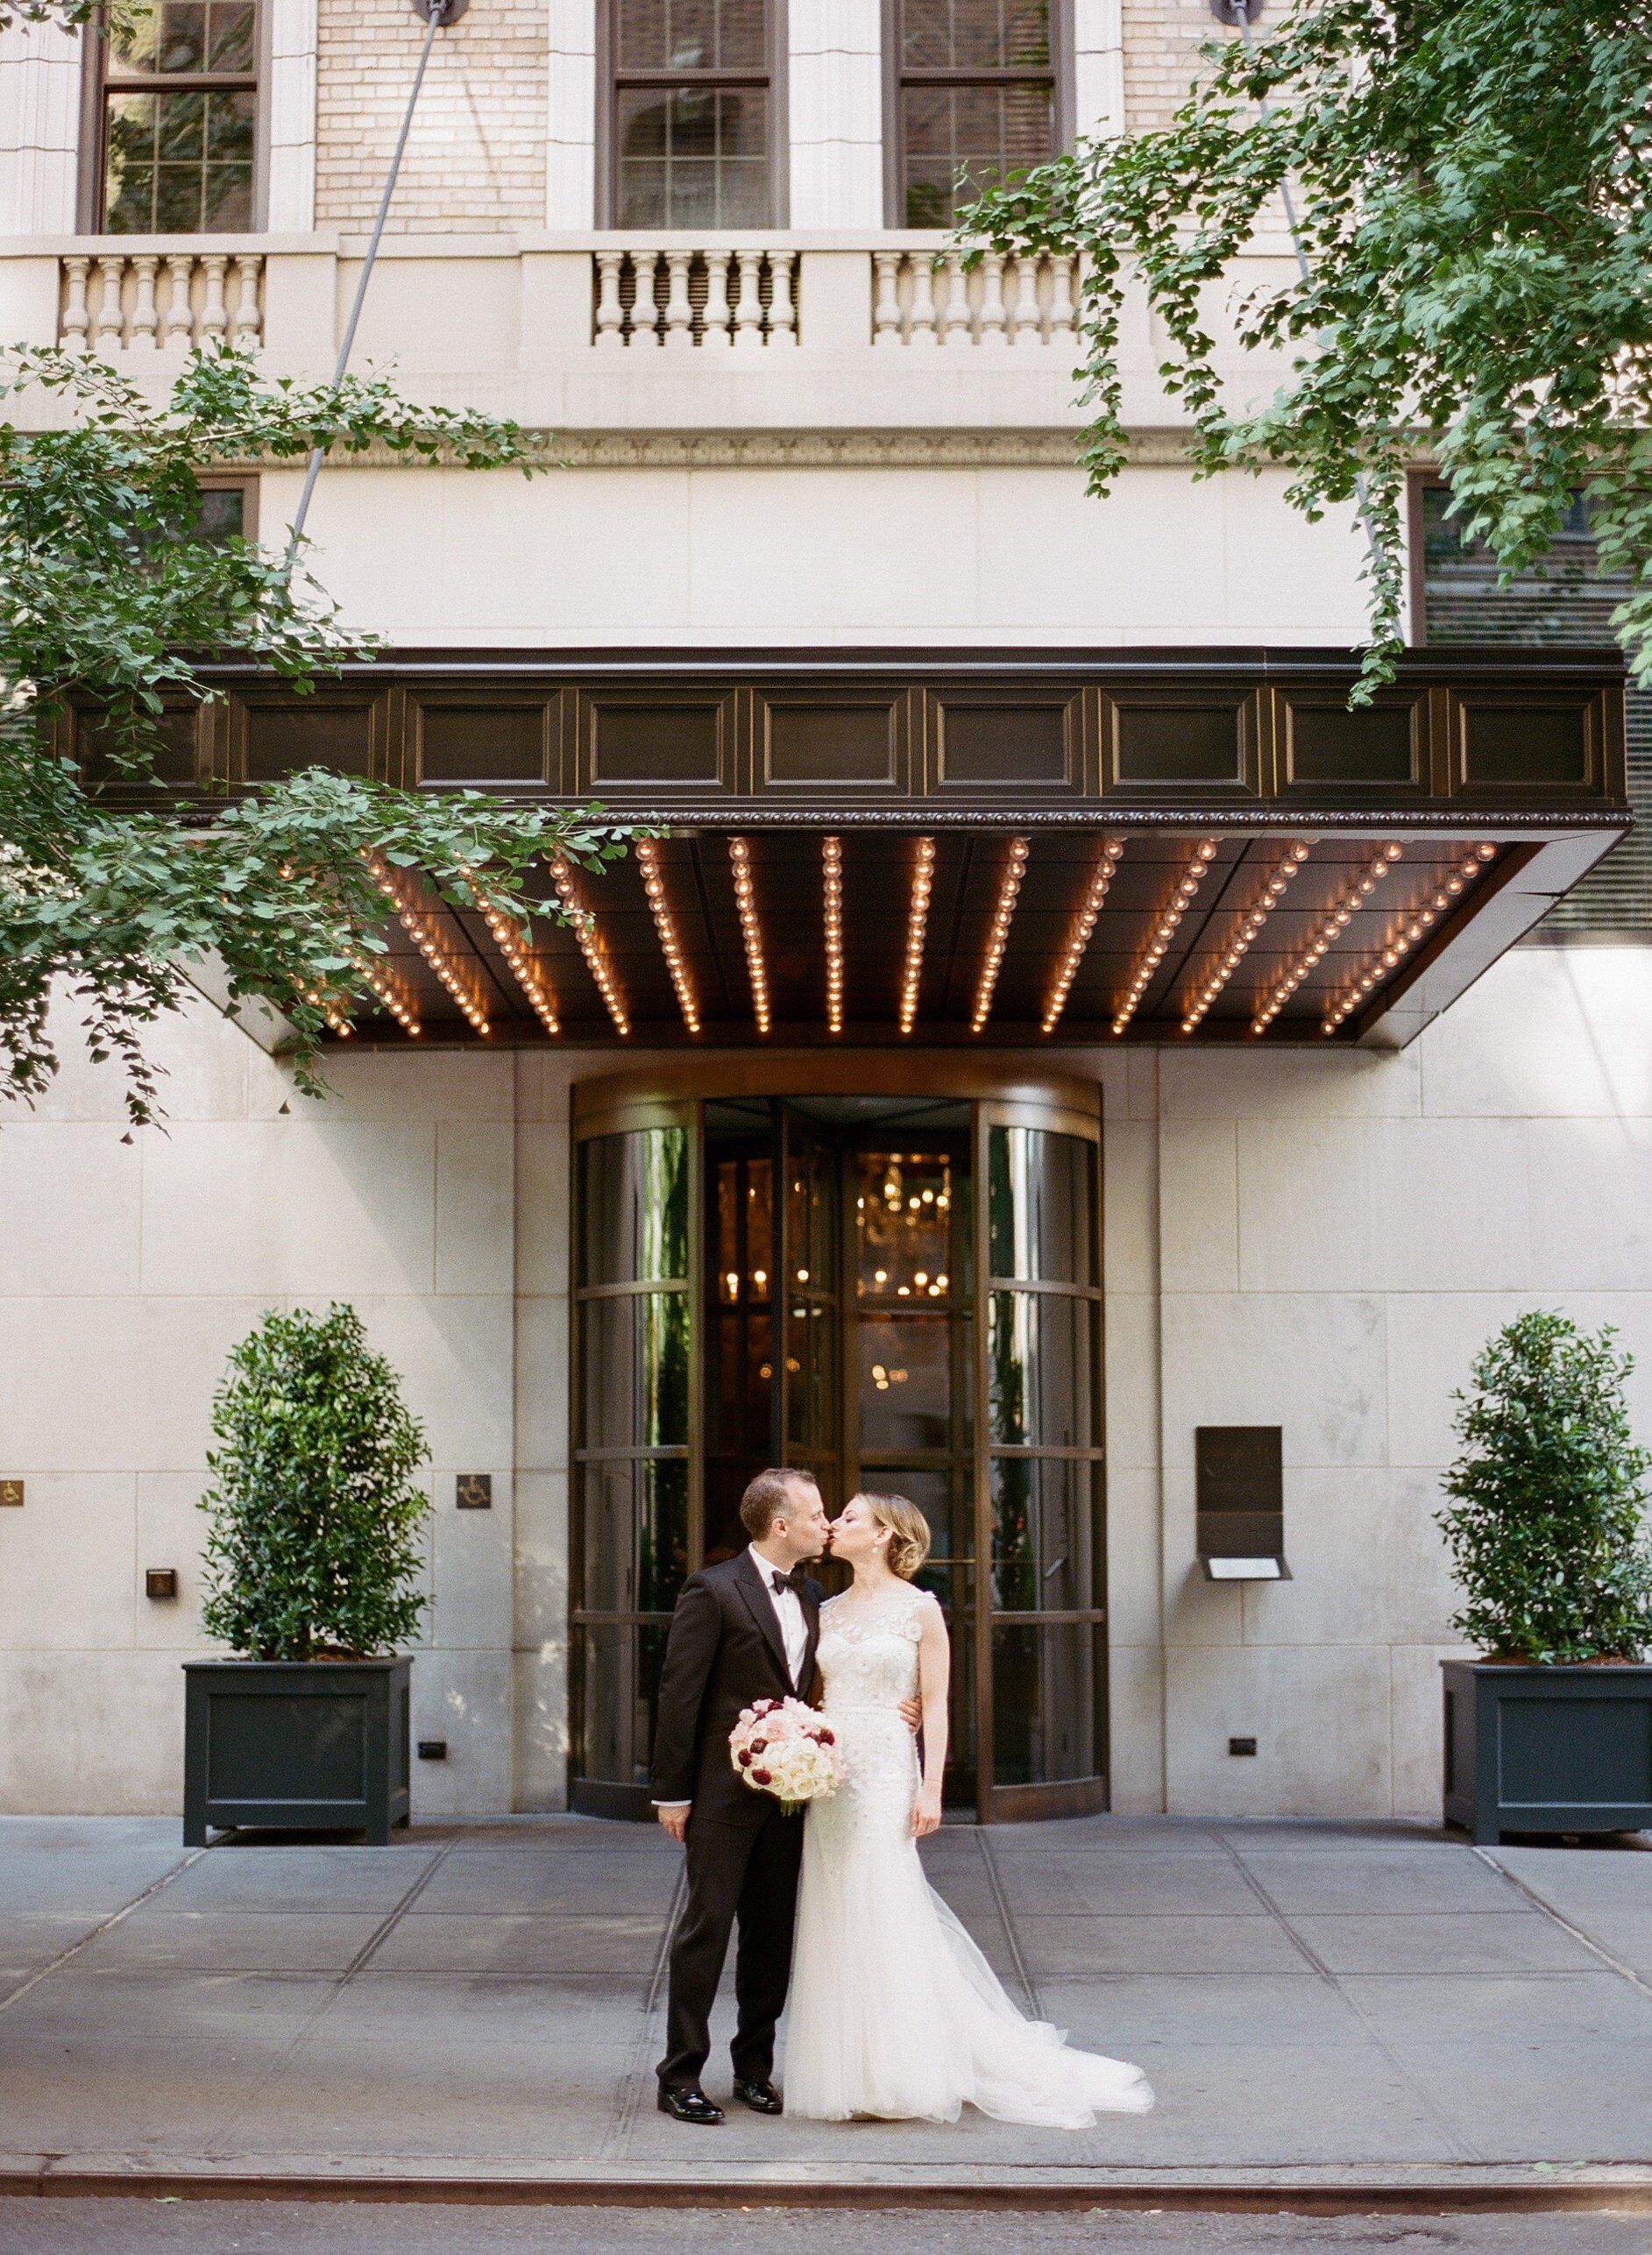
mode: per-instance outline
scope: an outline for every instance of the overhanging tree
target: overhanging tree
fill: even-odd
[[[1117,356],[1124,291],[1138,277],[1170,342],[1162,377],[1191,412],[1191,459],[1200,473],[1285,466],[1289,501],[1308,518],[1358,502],[1372,538],[1367,572],[1371,637],[1360,694],[1392,676],[1401,635],[1403,479],[1425,450],[1437,461],[1464,526],[1512,574],[1542,557],[1578,489],[1587,497],[1600,569],[1634,583],[1613,622],[1640,678],[1652,676],[1652,19],[1641,0],[1306,0],[1246,43],[1209,44],[1205,74],[1165,130],[1081,143],[1075,152],[985,198],[962,218],[968,235],[1009,253],[1082,253],[1086,462],[1093,491],[1107,491],[1127,456]],[[1292,375],[1265,406],[1239,410],[1223,396],[1206,308],[1259,226],[1278,223],[1285,188],[1293,192],[1306,273],[1233,308],[1242,345],[1293,354]]]
[[[240,537],[215,542],[201,532],[198,474],[224,462],[294,463],[320,444],[351,452],[375,446],[475,469],[536,469],[544,457],[528,433],[486,416],[408,403],[379,376],[311,386],[262,379],[252,358],[223,347],[196,353],[160,402],[103,360],[40,347],[9,354],[0,390],[26,402],[26,422],[0,422],[0,1089],[27,1099],[45,1089],[61,1062],[53,998],[73,997],[94,1057],[121,1061],[132,1122],[155,1117],[159,1087],[145,1032],[191,993],[190,972],[209,963],[230,1001],[264,1000],[292,1022],[298,1084],[316,1091],[320,1034],[367,998],[365,968],[381,953],[385,904],[369,858],[421,870],[450,902],[476,905],[483,871],[489,901],[509,920],[528,924],[529,868],[549,854],[594,868],[623,848],[620,830],[545,809],[500,807],[481,793],[409,794],[317,769],[195,811],[186,831],[174,815],[116,802],[108,784],[152,783],[166,704],[211,695],[201,658],[251,657],[300,692],[372,639],[346,633],[332,603],[296,560]],[[96,716],[101,775],[92,779],[62,751],[60,726],[71,705]]]

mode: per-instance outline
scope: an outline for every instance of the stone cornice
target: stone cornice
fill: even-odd
[[[876,468],[1078,468],[1079,437],[1076,429],[682,429],[564,430],[539,433],[545,465],[580,469]],[[1130,435],[1129,460],[1139,466],[1183,466],[1188,457],[1185,436],[1175,429],[1146,429]],[[328,457],[329,474],[357,469],[430,467],[430,457],[375,445],[355,453],[340,450]],[[226,469],[251,471],[272,467],[268,463],[238,462],[222,464]]]

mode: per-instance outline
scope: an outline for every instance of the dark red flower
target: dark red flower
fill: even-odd
[[[753,1758],[751,1752],[748,1749],[743,1748],[739,1751],[738,1761],[741,1766],[745,1767],[749,1766]]]
[[[767,1786],[773,1781],[771,1773],[763,1769],[754,1769],[751,1773],[752,1781],[760,1786]]]
[[[769,1741],[760,1738],[752,1741],[750,1744],[750,1752],[755,1755],[764,1751]]]

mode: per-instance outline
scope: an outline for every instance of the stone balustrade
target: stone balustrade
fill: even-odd
[[[68,349],[107,354],[189,349],[217,340],[255,349],[262,337],[264,255],[258,250],[110,248],[60,256],[58,341]]]
[[[1076,334],[1077,258],[1046,255],[1024,260],[984,252],[976,263],[968,266],[959,252],[892,249],[873,251],[872,342],[878,346],[1022,347],[1070,342]]]
[[[798,279],[800,254],[790,249],[659,247],[638,245],[625,248],[600,249],[592,253],[594,283],[593,344],[599,348],[720,349],[797,345],[799,340]]]

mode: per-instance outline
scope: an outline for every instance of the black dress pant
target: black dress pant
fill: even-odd
[[[725,1962],[731,1931],[738,1922],[736,1964],[737,2028],[731,2051],[735,2077],[762,2081],[772,2075],[776,2027],[789,1987],[804,1828],[804,1817],[783,1815],[777,1803],[755,1824],[691,1816],[686,1840],[687,1897],[670,1947],[667,2052],[657,2070],[662,2085],[677,2088],[698,2084],[710,2050],[711,2013]]]

